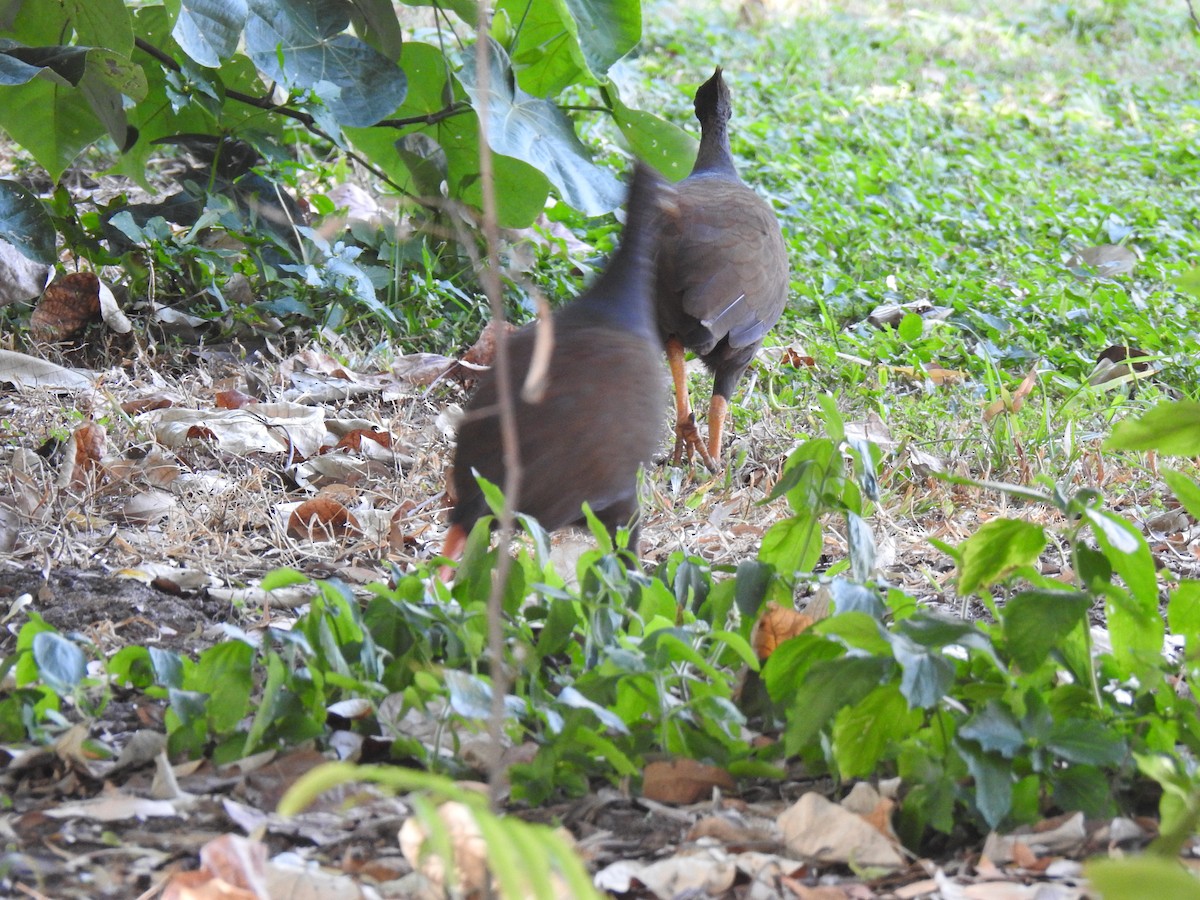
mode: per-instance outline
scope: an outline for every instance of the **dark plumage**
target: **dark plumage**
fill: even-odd
[[[581,507],[585,501],[609,529],[632,526],[632,544],[636,549],[638,508],[637,477],[639,466],[651,458],[662,432],[661,403],[666,381],[654,319],[652,297],[654,228],[667,187],[650,169],[638,163],[630,188],[626,224],[620,245],[600,277],[578,299],[552,314],[554,344],[541,401],[533,404],[519,397],[532,360],[537,322],[520,330],[509,337],[521,473],[517,507],[551,531],[583,521]],[[494,373],[488,371],[468,404],[459,430],[452,475],[457,500],[442,555],[457,557],[473,524],[489,511],[472,469],[502,487],[505,476]]]
[[[675,386],[677,420],[675,462],[679,463],[682,452],[697,451],[709,469],[716,470],[728,400],[766,335],[781,315],[786,300],[789,276],[786,250],[777,218],[770,206],[740,180],[731,155],[727,127],[732,111],[729,92],[719,66],[712,77],[697,89],[694,111],[702,127],[698,156],[690,175],[676,187],[679,215],[664,219],[657,253],[656,306],[659,331],[666,348]],[[688,396],[683,359],[685,348],[693,350],[715,376],[709,415],[709,440],[707,446],[700,440]]]

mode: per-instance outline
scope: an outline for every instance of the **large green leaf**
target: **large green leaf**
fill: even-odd
[[[599,215],[616,209],[624,200],[624,188],[613,174],[595,164],[578,138],[569,119],[553,103],[533,97],[514,85],[508,57],[498,45],[488,37],[490,43],[488,88],[485,97],[479,91],[474,54],[469,55],[459,77],[477,109],[486,103],[489,120],[488,142],[495,152],[522,160],[540,170],[558,190],[565,202],[587,215]]]
[[[24,84],[6,88],[0,93],[0,127],[33,156],[47,171],[55,182],[81,151],[105,133],[105,128],[95,115],[83,93],[77,89],[56,84],[40,77]]]
[[[585,59],[592,74],[598,78],[602,77],[612,65],[632,50],[642,38],[642,16],[640,0],[565,0],[565,4],[576,24],[576,33]]]
[[[678,181],[689,174],[696,158],[699,142],[681,128],[648,112],[632,109],[625,105],[618,93],[615,84],[609,83],[601,87],[601,93],[608,104],[614,120],[634,155],[652,165],[671,180]]]
[[[478,118],[468,109],[430,124],[414,125],[402,132],[386,127],[346,130],[347,138],[406,191],[419,197],[428,193],[419,173],[412,170],[411,148],[397,149],[397,139],[406,135],[426,135],[443,149],[451,197],[475,208],[481,207],[482,192],[479,162]],[[395,116],[403,118],[440,115],[447,103],[465,96],[460,86],[449,75],[444,57],[438,47],[418,42],[405,44],[401,62],[409,77],[410,91]],[[543,209],[550,185],[537,169],[519,160],[496,155],[494,166],[499,223],[504,227],[524,227],[529,225]]]
[[[1200,402],[1188,401],[1162,402],[1136,419],[1129,419],[1119,422],[1103,446],[1105,450],[1156,450],[1164,454],[1186,456],[1200,456]]]
[[[30,259],[48,265],[53,264],[56,258],[55,247],[56,232],[43,204],[31,191],[14,181],[0,180],[0,237],[12,244],[24,255]]]
[[[349,6],[339,0],[253,0],[245,32],[247,54],[268,77],[287,85],[312,90],[320,96],[340,125],[367,127],[392,114],[404,100],[407,89],[405,73],[378,51],[358,38],[344,32],[349,23]]]
[[[122,0],[62,0],[75,31],[78,44],[109,50],[128,58],[134,46],[134,36],[129,6]]]
[[[182,0],[180,13],[175,23],[172,34],[181,49],[193,60],[203,66],[215,68],[235,52],[246,24],[249,12],[247,0]]]
[[[1046,536],[1042,527],[1025,521],[1002,518],[998,518],[985,523],[978,531],[959,546],[962,557],[958,588],[960,595],[966,596],[981,588],[987,587],[1001,579],[1014,568],[1034,562],[1046,545]]]
[[[1027,672],[1037,668],[1072,630],[1085,621],[1092,602],[1089,596],[1080,592],[1064,590],[1031,590],[1017,594],[1006,603],[1002,612],[1004,632],[1009,653],[1019,666]]]

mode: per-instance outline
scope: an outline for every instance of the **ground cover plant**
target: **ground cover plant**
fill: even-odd
[[[491,32],[531,97],[550,95],[571,172],[506,154],[507,225],[538,223],[500,238],[508,311],[517,319],[574,294],[620,233],[600,189],[657,141],[664,169],[691,151],[691,91],[720,62],[734,94],[733,148],[741,173],[780,213],[793,275],[788,309],[732,406],[732,454],[719,477],[663,464],[645,472],[644,567],[635,567],[597,522],[583,538],[548,537],[531,520],[511,550],[477,526],[451,584],[435,577],[450,406],[462,402],[467,378],[442,374],[482,329],[487,309],[478,269],[476,131],[443,124],[476,115],[467,64],[474,9],[400,16],[393,37],[414,48],[398,117],[449,116],[384,128],[280,49],[221,70],[187,63],[188,31],[169,33],[170,7],[131,6],[138,44],[110,34],[81,63],[5,48],[10,60],[54,72],[0,90],[96,80],[134,100],[121,113],[60,89],[56,123],[87,121],[70,146],[9,114],[7,236],[61,269],[96,271],[117,296],[74,332],[46,305],[4,307],[7,380],[69,379],[69,369],[28,370],[30,354],[106,373],[65,395],[23,388],[4,398],[4,599],[0,702],[5,787],[0,885],[55,896],[115,896],[164,887],[199,886],[244,877],[249,896],[279,895],[301,857],[323,863],[321,891],[524,896],[672,896],[688,888],[753,896],[857,896],[1054,889],[1082,897],[1086,875],[1105,897],[1184,896],[1200,806],[1194,763],[1200,735],[1193,684],[1200,636],[1200,305],[1196,280],[1197,50],[1187,6],[1126,2],[975,4],[646,4],[641,32],[624,17],[600,57],[586,30],[558,45],[541,39],[589,6],[499,5]],[[464,201],[467,207],[408,202],[351,222],[340,185],[356,170],[371,188]],[[151,112],[185,109],[201,135],[234,129],[251,151],[165,128]],[[187,152],[163,183],[144,176],[159,137]],[[280,113],[232,96],[272,97],[250,63],[290,88]],[[490,777],[508,816],[498,817],[462,783]],[[142,95],[125,63],[95,74],[121,48],[150,73]],[[386,55],[390,19],[375,17],[356,31]],[[497,619],[488,615],[499,560],[513,553]],[[1115,848],[1149,854],[1135,863],[1077,864]],[[155,196],[96,173],[106,168],[151,182]]]

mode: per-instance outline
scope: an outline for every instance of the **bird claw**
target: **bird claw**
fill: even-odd
[[[700,436],[695,419],[695,415],[691,414],[687,419],[678,421],[675,427],[676,439],[673,460],[673,465],[680,465],[685,454],[689,460],[696,454],[710,472],[715,473],[719,470],[715,461]]]

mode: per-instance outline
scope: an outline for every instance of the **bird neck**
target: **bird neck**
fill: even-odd
[[[701,122],[701,142],[691,174],[714,174],[738,177],[731,152],[726,122],[714,116]]]
[[[621,243],[602,274],[579,301],[587,308],[588,314],[610,322],[622,329],[652,337],[656,334],[651,291],[652,267],[652,238],[646,223],[636,223],[631,220],[628,224]]]

